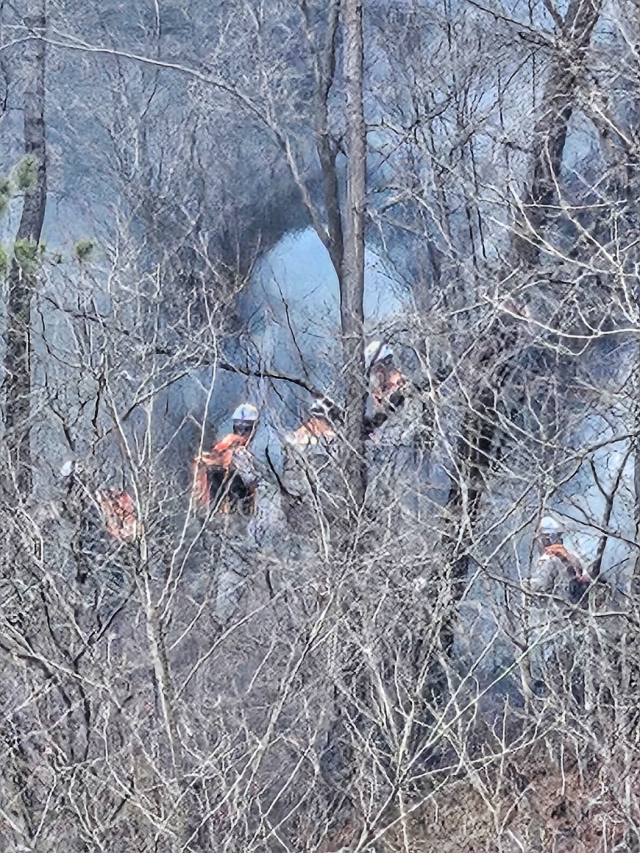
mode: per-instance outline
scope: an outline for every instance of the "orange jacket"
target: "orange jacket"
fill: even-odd
[[[196,506],[201,507],[208,504],[210,497],[209,492],[208,469],[213,468],[221,469],[226,472],[232,469],[233,458],[235,451],[248,445],[252,437],[229,433],[217,442],[210,452],[205,452],[195,459],[193,465],[193,499]]]
[[[303,446],[312,445],[316,444],[323,439],[328,442],[336,438],[336,433],[330,423],[325,418],[313,416],[289,436],[288,441],[292,444]]]
[[[122,490],[114,488],[96,492],[95,497],[104,517],[107,530],[114,539],[126,542],[133,542],[139,536],[139,525],[134,501],[128,493]]]

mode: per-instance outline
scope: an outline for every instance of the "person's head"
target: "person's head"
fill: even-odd
[[[546,516],[541,519],[537,530],[536,537],[541,546],[544,548],[554,544],[562,544],[565,531],[563,525],[551,516]]]
[[[365,365],[367,370],[371,370],[376,365],[392,366],[393,361],[393,350],[385,342],[377,340],[370,343],[365,349]]]
[[[238,435],[247,436],[251,435],[255,429],[258,418],[258,409],[253,405],[248,403],[244,403],[237,407],[232,416],[233,426],[233,432]]]

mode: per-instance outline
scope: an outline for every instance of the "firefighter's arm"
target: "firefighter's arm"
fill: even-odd
[[[586,569],[582,565],[582,564],[578,559],[574,557],[574,563],[576,580],[580,583],[586,585],[584,586],[591,584],[593,581]]]
[[[569,552],[561,546],[554,546],[559,550],[558,557],[566,566],[570,573],[574,582],[585,587],[589,585],[592,581],[588,573],[583,567],[581,562],[576,555]]]
[[[390,406],[393,410],[402,407],[405,401],[405,394],[408,383],[408,378],[398,371],[395,371],[394,375],[391,378],[389,395],[388,398]]]
[[[205,466],[213,467],[228,468],[236,451],[247,445],[247,440],[244,436],[240,436],[230,433],[217,442],[210,452],[205,452],[201,454],[200,459]]]

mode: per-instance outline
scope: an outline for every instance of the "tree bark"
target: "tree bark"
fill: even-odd
[[[45,213],[47,193],[45,126],[44,119],[45,97],[45,43],[43,39],[46,23],[46,0],[28,0],[24,24],[31,37],[25,44],[23,56],[24,98],[24,132],[25,156],[33,158],[35,166],[35,181],[25,191],[23,208],[16,238],[16,246],[27,246],[29,254],[33,253],[33,262],[21,262],[16,252],[9,271],[5,365],[5,378],[3,384],[3,410],[5,434],[18,491],[24,497],[30,492],[32,480],[29,423],[31,383],[30,349],[31,301],[37,282],[38,247]]]
[[[366,136],[363,82],[364,68],[363,8],[361,0],[342,0],[342,11],[344,34],[344,70],[346,98],[347,144],[348,156],[346,206],[344,218],[344,248],[342,269],[339,273],[341,326],[345,367],[345,431],[350,443],[346,461],[346,472],[356,508],[363,504],[366,487],[366,462],[364,452],[364,417],[367,393],[365,376],[363,329],[364,321],[364,281],[366,162]]]

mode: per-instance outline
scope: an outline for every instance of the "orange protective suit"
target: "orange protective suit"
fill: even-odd
[[[238,452],[248,447],[252,436],[229,433],[217,442],[209,452],[204,452],[193,461],[193,499],[196,506],[200,508],[208,505],[211,499],[211,491],[210,472],[219,472],[223,474],[223,479],[231,479],[238,466]]]

